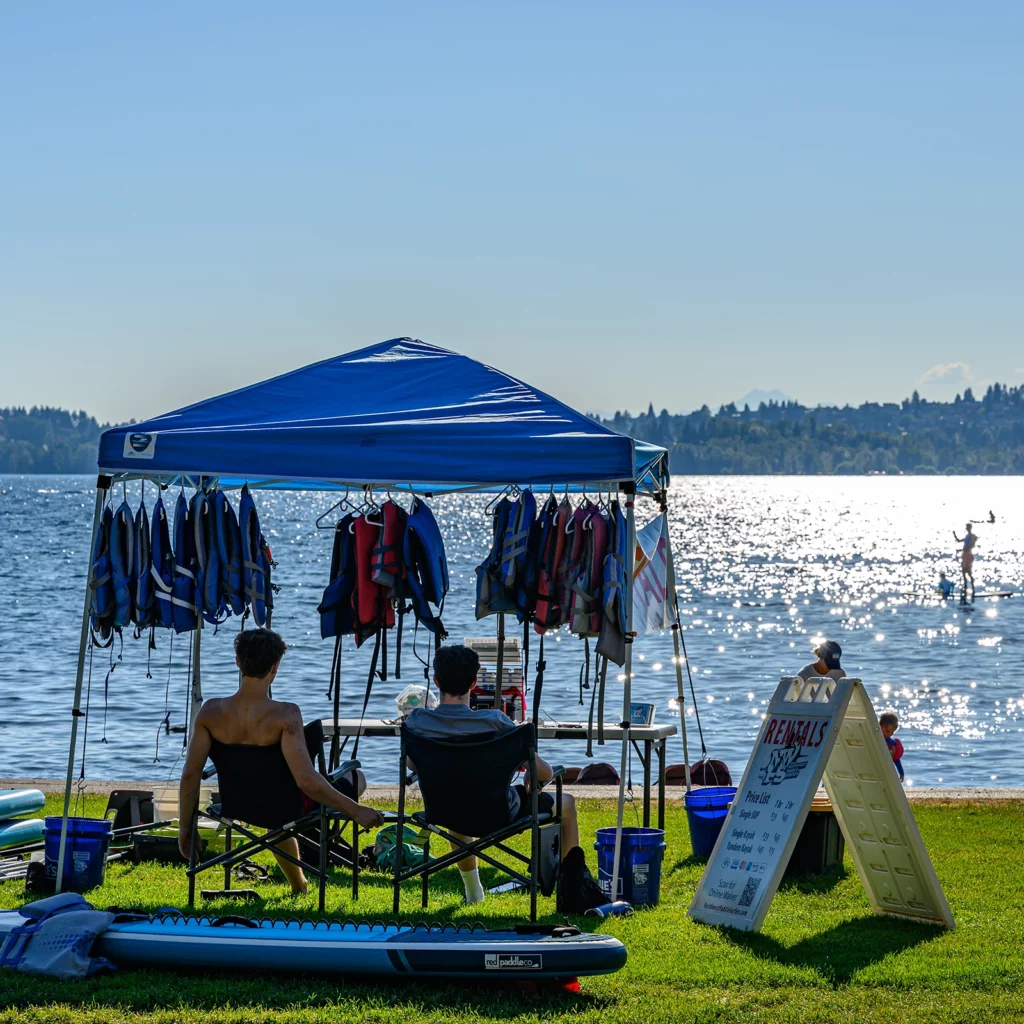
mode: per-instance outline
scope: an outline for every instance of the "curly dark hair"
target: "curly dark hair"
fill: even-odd
[[[435,653],[434,664],[435,677],[440,691],[451,696],[462,696],[468,692],[476,680],[480,664],[478,653],[463,645],[455,644],[442,647]]]
[[[266,677],[279,662],[287,650],[287,646],[279,634],[269,629],[250,629],[238,633],[234,639],[234,647],[240,668],[243,676],[260,679]]]

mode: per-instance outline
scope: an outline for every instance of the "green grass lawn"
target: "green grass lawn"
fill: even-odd
[[[914,811],[957,923],[953,932],[872,914],[849,858],[843,870],[799,884],[784,883],[758,936],[722,930],[692,923],[684,914],[704,865],[691,857],[685,816],[678,804],[669,807],[660,907],[628,918],[600,922],[599,929],[619,936],[628,948],[629,962],[619,974],[582,980],[582,995],[534,994],[511,988],[309,977],[282,977],[130,971],[73,984],[24,977],[5,971],[0,977],[0,1021],[374,1022],[378,1021],[625,1022],[828,1021],[971,1022],[1024,1020],[1024,807],[1010,804],[918,806]],[[103,887],[88,896],[97,906],[184,907],[187,889],[184,870],[150,865],[111,864]],[[529,900],[516,894],[489,898],[482,909],[462,906],[459,875],[454,870],[436,878],[427,915],[419,911],[418,884],[409,883],[401,917],[411,919],[480,921],[489,926],[526,920]],[[345,875],[339,872],[328,892],[328,915],[372,920],[391,917],[390,885],[386,877],[365,873],[359,903],[351,904]],[[282,883],[260,886],[263,903],[245,905],[251,914],[316,916],[316,894],[293,900]],[[581,802],[581,830],[585,836],[614,820],[612,803]],[[16,907],[25,901],[21,882],[0,884],[0,907]],[[239,913],[239,903],[205,904],[203,909]],[[104,798],[89,798],[88,814],[102,814]],[[541,901],[546,920],[553,921],[553,901]],[[45,813],[60,813],[55,800]],[[216,870],[207,886],[219,886]]]

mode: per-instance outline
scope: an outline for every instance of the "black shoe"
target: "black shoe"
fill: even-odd
[[[558,885],[559,904],[563,912],[581,914],[592,908],[603,905],[609,901],[589,871],[582,848],[574,847],[565,854],[562,860]]]

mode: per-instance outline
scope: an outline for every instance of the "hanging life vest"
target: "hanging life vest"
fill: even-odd
[[[534,501],[535,517],[529,531],[523,566],[517,570],[515,597],[517,619],[521,623],[531,623],[535,618],[539,589],[541,566],[541,556],[553,528],[557,507],[557,500],[552,495],[543,502],[538,511]],[[528,649],[528,637],[524,644]]]
[[[626,577],[625,564],[628,544],[626,519],[617,501],[611,502],[608,546],[604,561],[601,607],[602,616],[596,652],[620,667],[624,664],[626,623],[625,588]]]
[[[477,586],[475,616],[478,620],[494,613],[516,611],[514,601],[507,592],[502,581],[502,556],[504,541],[513,504],[508,499],[503,497],[498,502],[493,511],[493,534],[492,545],[487,557],[477,568]]]
[[[600,631],[603,614],[602,602],[605,564],[611,532],[612,520],[609,512],[603,508],[597,508],[591,518],[588,528],[591,534],[588,571],[589,583],[587,601],[590,611],[589,635],[596,637]]]
[[[325,589],[319,606],[321,637],[351,635],[356,631],[352,602],[356,581],[354,518],[352,514],[347,514],[335,525],[329,583]]]
[[[402,594],[402,582],[405,572],[402,554],[402,550],[407,518],[407,512],[392,500],[388,499],[381,507],[380,514],[382,525],[379,529],[378,541],[372,552],[371,565],[371,581],[386,588],[392,596],[400,598]]]
[[[567,535],[562,563],[556,575],[556,592],[559,600],[562,622],[572,627],[571,620],[575,586],[586,562],[586,546],[588,538],[584,525],[589,511],[589,503],[575,508],[566,527]]]
[[[445,597],[449,588],[449,576],[443,539],[431,509],[418,497],[413,500],[412,509],[408,515],[402,545],[402,554],[405,570],[406,588],[416,620],[444,641],[448,637],[441,620]],[[437,606],[436,616],[431,606]]]
[[[190,516],[189,504],[183,494],[179,494],[176,505],[174,527],[174,546],[172,592],[172,624],[176,634],[193,630],[198,626],[197,582],[197,564],[194,525]]]
[[[218,555],[220,588],[223,612],[225,616],[229,614],[242,615],[246,608],[244,591],[242,539],[238,520],[226,493],[218,489],[212,497],[211,504],[216,532],[216,542]]]
[[[123,501],[113,515],[110,533],[110,547],[114,594],[114,614],[112,624],[115,630],[119,630],[131,624],[133,617],[133,602],[132,595],[134,587],[133,562],[134,538],[134,517],[127,501]]]
[[[154,625],[167,628],[173,626],[173,606],[172,602],[174,559],[173,551],[171,547],[169,526],[162,496],[158,496],[153,513],[150,546],[150,563],[149,570],[153,584],[154,607],[153,612]]]
[[[557,593],[556,577],[563,568],[567,538],[566,528],[573,516],[573,510],[568,500],[564,498],[551,513],[550,526],[539,547],[537,562],[537,591],[534,615],[536,632],[542,634],[547,630],[557,628],[563,621],[560,603]]]
[[[378,547],[383,523],[370,520],[366,515],[354,519],[354,539],[356,574],[356,581],[352,599],[354,626],[357,648],[367,639],[374,636],[383,629],[391,628],[395,622],[395,612],[388,598],[388,589],[372,580],[374,549]]]
[[[240,495],[239,510],[239,522],[243,576],[243,600],[251,611],[254,621],[258,627],[264,627],[268,621],[268,594],[270,590],[269,577],[269,550],[261,532],[257,511],[247,485],[243,485]],[[269,607],[272,608],[272,597]]]
[[[502,539],[501,564],[501,581],[507,593],[514,593],[517,585],[523,580],[527,559],[528,541],[536,516],[536,502],[532,491],[526,490],[521,492],[510,510],[506,527]]]
[[[277,564],[273,559],[271,549],[265,537],[261,532],[260,539],[261,562],[264,567],[263,571],[265,588],[265,611],[266,615],[265,622],[266,627],[270,629],[274,605],[274,596],[281,588],[272,582],[272,570],[276,568]]]
[[[90,619],[92,632],[101,640],[109,641],[112,635],[114,612],[114,594],[110,547],[110,537],[113,512],[109,506],[105,506],[102,511],[93,542],[91,555],[90,604]]]
[[[139,507],[134,518],[133,538],[134,560],[133,601],[134,614],[133,620],[139,633],[156,623],[156,615],[153,578],[151,572],[151,532],[148,514],[143,501]]]
[[[226,607],[223,598],[216,524],[214,509],[208,495],[198,489],[191,499],[189,510],[189,520],[194,532],[196,567],[196,603],[203,619],[211,624],[218,625],[226,619]]]

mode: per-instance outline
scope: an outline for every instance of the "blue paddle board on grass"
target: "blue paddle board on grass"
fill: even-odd
[[[42,840],[44,824],[42,819],[22,819],[13,821],[0,822],[0,850],[7,848],[33,843]]]
[[[34,789],[24,789],[20,790],[0,790],[0,822],[23,815],[31,814],[42,809],[46,801],[45,795],[41,791]]]

